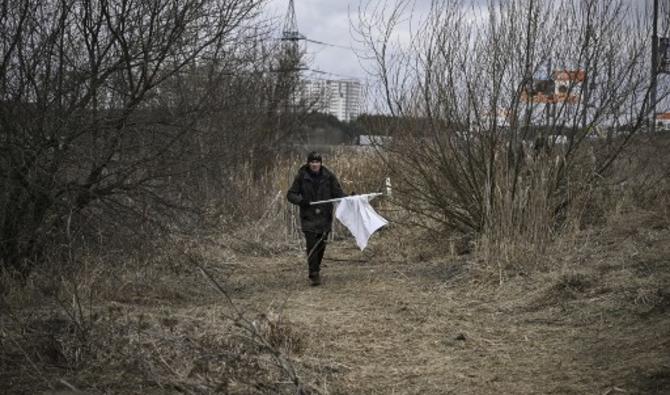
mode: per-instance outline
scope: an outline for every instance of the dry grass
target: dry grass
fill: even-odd
[[[349,258],[351,262],[330,262],[325,270],[325,286],[319,289],[306,288],[300,265],[288,259],[273,261],[272,266],[259,263],[253,276],[241,273],[235,276],[235,282],[249,287],[238,296],[249,306],[264,308],[276,300],[285,300],[284,314],[306,334],[304,352],[296,357],[308,382],[325,393],[604,393],[615,387],[634,393],[659,393],[670,384],[663,379],[670,368],[668,318],[663,312],[666,301],[657,291],[670,284],[667,265],[655,268],[653,278],[632,274],[627,266],[643,264],[631,256],[630,245],[606,246],[611,234],[584,234],[582,241],[566,251],[551,251],[547,258],[562,262],[561,269],[511,276],[501,287],[492,281],[476,258],[435,258],[421,262],[390,262],[375,256],[364,263],[353,263],[365,257],[345,244],[329,249],[328,256]],[[634,243],[635,250],[667,260],[670,254],[664,243],[642,239]],[[638,294],[639,290],[657,289],[646,306],[641,306]],[[670,237],[669,222],[662,231],[665,238]]]
[[[236,172],[237,176],[228,183],[234,191],[224,205],[227,216],[222,223],[226,231],[221,241],[228,247],[242,254],[270,256],[294,249],[302,238],[297,217],[297,207],[286,201],[286,193],[299,169],[305,162],[305,154],[279,156],[273,159],[271,166],[255,178],[250,165],[244,166]],[[324,155],[324,165],[336,173],[345,193],[365,193],[381,191],[385,176],[383,167],[379,166],[376,152],[360,151],[342,146]],[[336,224],[334,229],[337,236],[344,233],[344,229]]]
[[[367,251],[359,252],[348,237],[333,242],[327,250],[321,288],[307,286],[305,258],[296,238],[263,234],[283,227],[271,213],[231,234],[208,240],[177,240],[147,259],[119,260],[114,255],[90,257],[75,272],[37,271],[22,286],[5,273],[0,310],[0,387],[10,394],[81,390],[87,393],[296,393],[296,380],[305,393],[337,394],[372,393],[600,393],[668,393],[670,387],[670,200],[661,191],[668,186],[657,183],[639,200],[628,185],[621,194],[594,194],[602,219],[564,228],[540,249],[520,242],[497,245],[498,250],[482,248],[483,240],[475,240],[470,253],[456,246],[460,239],[402,226],[402,215],[391,206],[382,207],[398,221],[373,237]],[[334,163],[332,167],[346,180],[351,169]],[[233,305],[199,269],[203,268],[232,300]],[[286,210],[283,196],[273,210]],[[254,225],[267,226],[252,238]],[[288,176],[297,163],[282,167]],[[278,192],[288,185],[277,183]]]
[[[662,393],[670,389],[670,294],[670,222],[652,212],[628,210],[605,228],[585,230],[546,252],[546,270],[523,273],[508,270],[502,286],[481,256],[422,255],[408,246],[394,246],[403,238],[392,228],[374,237],[370,251],[358,252],[349,239],[332,244],[326,255],[323,287],[308,288],[302,254],[289,251],[273,257],[245,256],[222,249],[209,249],[206,267],[220,282],[262,337],[291,362],[308,391],[325,394],[376,393],[612,393]],[[89,326],[84,338],[78,337],[74,322],[57,304],[38,304],[37,290],[15,291],[2,316],[2,381],[12,393],[28,393],[72,387],[94,393],[154,393],[177,392],[200,393],[290,393],[296,389],[266,350],[233,323],[233,312],[216,290],[196,270],[184,269],[178,276],[158,262],[145,262],[87,274],[80,290],[83,296],[94,290],[91,314],[84,313],[82,323]],[[62,300],[72,295],[64,285],[60,290]],[[18,309],[21,292],[31,295]],[[414,235],[411,244],[422,238]]]

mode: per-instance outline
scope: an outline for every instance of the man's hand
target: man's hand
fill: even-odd
[[[305,208],[305,209],[310,207],[310,203],[309,199],[307,199],[303,198],[300,203],[300,207]]]

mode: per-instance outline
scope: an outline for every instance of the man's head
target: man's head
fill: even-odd
[[[313,173],[317,173],[320,171],[322,162],[322,158],[320,154],[316,152],[311,152],[308,156],[307,161],[310,169]]]

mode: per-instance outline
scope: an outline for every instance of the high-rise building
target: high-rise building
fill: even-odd
[[[350,121],[356,118],[361,113],[362,93],[361,83],[356,80],[305,80],[300,91],[300,98],[305,105],[314,111],[330,114],[334,116],[341,121]]]

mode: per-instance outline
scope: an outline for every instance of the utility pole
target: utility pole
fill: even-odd
[[[281,40],[283,43],[283,50],[288,64],[284,65],[288,69],[282,71],[294,72],[302,70],[300,63],[301,53],[298,41],[305,40],[305,36],[300,33],[298,29],[297,20],[295,11],[294,0],[289,0],[289,6],[284,21]]]
[[[302,64],[302,54],[299,42],[306,37],[299,32],[295,10],[294,0],[289,0],[288,9],[284,21],[281,38],[282,46],[278,67],[277,90],[279,101],[283,102],[283,111],[288,114],[294,109],[296,97],[296,91],[300,82],[300,71],[305,69]]]
[[[651,132],[655,134],[656,128],[656,112],[657,90],[658,60],[658,28],[657,24],[658,10],[658,0],[653,0],[653,24],[652,43],[651,66],[651,98],[650,96],[652,112],[651,113],[652,120],[651,121]]]

